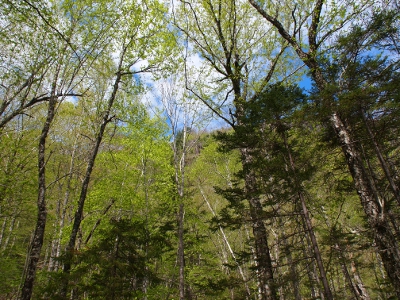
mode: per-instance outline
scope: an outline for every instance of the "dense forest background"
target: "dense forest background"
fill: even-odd
[[[155,0],[1,0],[0,8],[0,299],[296,299],[400,299],[400,69],[399,3],[395,0],[306,0],[302,1],[188,0],[161,1]]]

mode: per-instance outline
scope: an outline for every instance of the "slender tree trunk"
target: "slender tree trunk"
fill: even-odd
[[[286,256],[290,267],[293,291],[294,291],[295,300],[300,300],[302,299],[300,291],[300,287],[299,280],[298,272],[296,266],[293,261],[292,255],[289,249],[289,246],[285,237],[283,240],[283,244],[286,250],[285,253]]]
[[[3,245],[2,245],[5,232],[5,230],[7,223],[8,218],[6,217],[4,217],[3,224],[1,228],[0,235],[0,249],[3,248]]]
[[[305,200],[303,193],[299,192],[298,194],[300,201],[302,209],[302,215],[304,219],[307,230],[310,237],[313,249],[314,256],[316,260],[321,280],[323,285],[325,298],[331,300],[333,300],[333,296],[331,291],[329,285],[322,258],[318,245],[316,237],[313,228],[311,219],[306,205]]]
[[[321,280],[323,284],[325,297],[329,300],[333,300],[333,297],[328,281],[322,258],[314,231],[311,219],[306,203],[305,199],[304,194],[301,189],[301,184],[297,176],[297,172],[295,162],[291,152],[291,150],[287,140],[286,133],[282,132],[281,136],[282,136],[287,153],[289,160],[290,168],[293,174],[293,177],[297,192],[298,198],[300,201],[302,212],[302,216],[304,220],[308,233],[310,237],[313,249],[314,256],[316,260],[320,275]]]
[[[63,58],[62,56],[56,68],[52,83],[48,106],[46,119],[39,139],[38,152],[38,192],[37,205],[38,209],[37,214],[37,220],[34,234],[31,241],[27,259],[27,265],[25,269],[23,281],[21,288],[20,300],[29,300],[32,295],[37,266],[43,244],[46,224],[47,215],[46,192],[46,143],[50,128],[55,116],[55,112],[57,103],[57,98],[56,94],[57,84],[61,68]],[[67,49],[67,45],[65,45],[62,54]]]
[[[281,232],[277,232],[272,228],[270,228],[270,232],[272,237],[275,242],[274,242],[271,250],[271,254],[275,263],[275,265],[279,266],[279,262],[281,261],[281,248],[280,246],[281,242],[279,234]],[[287,296],[285,293],[285,289],[286,283],[285,285],[283,281],[279,280],[279,278],[283,275],[281,271],[281,268],[277,267],[275,271],[275,280],[278,278],[279,281],[275,281],[275,285],[279,300],[285,300]],[[278,227],[279,229],[279,224]]]
[[[221,233],[223,240],[227,247],[232,258],[236,264],[238,268],[239,273],[241,276],[245,286],[247,298],[251,297],[251,295],[249,287],[247,283],[247,280],[242,268],[238,262],[235,254],[229,242],[224,230],[221,225],[220,227],[219,225],[219,229]],[[215,212],[200,186],[199,185],[199,189],[202,196],[207,205],[211,212],[214,217],[217,216]]]
[[[57,271],[59,266],[59,262],[54,258],[59,258],[61,253],[61,242],[62,234],[64,229],[65,219],[67,211],[67,208],[70,196],[71,188],[71,184],[73,175],[73,171],[75,162],[75,158],[77,149],[77,137],[74,142],[73,148],[70,161],[69,170],[66,187],[65,193],[63,199],[62,207],[61,212],[59,218],[59,226],[58,230],[57,237],[54,242],[54,250],[52,250],[52,256],[50,259],[49,267],[49,271]]]
[[[115,101],[117,93],[122,76],[122,64],[125,53],[125,49],[120,58],[118,69],[114,83],[112,92],[108,101],[107,107],[103,115],[102,122],[98,133],[97,134],[95,144],[91,152],[86,171],[82,185],[77,207],[75,214],[70,237],[66,250],[66,259],[64,265],[63,271],[67,276],[62,284],[61,293],[61,297],[66,298],[68,291],[68,278],[72,265],[72,260],[76,242],[82,219],[83,219],[83,211],[85,202],[92,173],[97,155],[102,141],[107,124],[111,121],[110,116],[111,110]]]
[[[94,226],[92,228],[90,232],[84,242],[84,245],[87,245],[91,238],[94,232],[100,224],[102,220],[102,218],[99,218],[96,222]],[[116,201],[113,197],[110,201],[110,202],[103,211],[102,214],[102,216],[105,216],[109,210],[115,202]]]
[[[299,276],[296,265],[293,260],[292,254],[289,243],[288,242],[288,237],[287,237],[284,229],[284,225],[282,221],[281,220],[278,224],[281,237],[280,239],[283,246],[284,251],[283,251],[288,263],[290,272],[291,272],[290,277],[292,285],[295,300],[300,300],[302,299],[300,289]]]
[[[335,241],[335,245],[334,248],[337,252],[343,275],[348,286],[355,298],[353,299],[370,300],[368,293],[363,285],[360,277],[358,276],[357,280],[353,280],[351,275],[348,269],[347,264],[348,258],[347,260],[346,254],[339,242],[340,241]],[[332,228],[328,218],[325,213],[324,215],[325,219],[328,225],[328,226]],[[352,255],[350,255],[351,262],[354,263],[354,260],[352,260]],[[357,283],[361,283],[360,287]],[[354,279],[357,277],[353,275]]]
[[[257,274],[258,281],[259,299],[262,300],[277,300],[277,295],[274,280],[272,262],[268,242],[266,228],[264,222],[263,209],[257,193],[257,184],[255,174],[252,168],[253,157],[247,148],[242,148],[241,153],[243,169],[245,176],[245,190],[250,209],[250,213],[255,244],[255,250]]]
[[[119,233],[115,238],[114,244],[114,248],[111,256],[112,264],[111,274],[110,278],[111,282],[110,291],[111,295],[109,295],[109,299],[111,300],[118,299],[116,293],[116,289],[117,283],[116,285],[117,277],[117,271],[118,269],[117,264],[118,266],[119,252],[120,238]]]
[[[303,257],[310,257],[310,263],[306,263],[307,275],[309,279],[310,285],[310,290],[312,299],[320,299],[318,298],[324,299],[324,297],[321,293],[319,288],[320,284],[319,278],[317,274],[317,268],[315,265],[315,261],[312,248],[310,239],[308,234],[305,234],[301,240],[303,252]],[[304,218],[301,216],[298,220],[302,227],[305,233],[307,229]],[[300,210],[300,208],[296,207],[296,211]]]
[[[188,149],[187,136],[188,138],[188,132],[186,108],[184,109],[182,125],[183,125],[181,133],[178,130],[180,116],[178,112],[182,104],[178,104],[175,97],[174,86],[164,86],[162,90],[162,100],[165,111],[169,119],[173,140],[171,145],[173,153],[173,164],[175,175],[175,185],[179,206],[177,213],[177,233],[178,241],[177,262],[179,269],[179,299],[181,300],[185,299],[185,295],[190,297],[190,288],[185,286],[185,279],[184,228],[184,217],[185,181],[186,153]]]
[[[179,276],[179,298],[180,300],[184,300],[185,298],[185,280],[184,271],[185,265],[184,244],[184,204],[180,203],[179,207],[178,218],[178,254]]]
[[[376,196],[367,173],[366,172],[361,158],[356,148],[355,142],[348,128],[344,123],[338,111],[334,110],[335,102],[332,97],[324,97],[322,104],[327,108],[333,109],[330,120],[332,125],[341,144],[346,161],[354,182],[355,187],[358,194],[369,224],[374,236],[375,243],[378,249],[387,273],[396,292],[398,298],[400,298],[400,256],[396,239],[392,232],[385,213],[384,201]],[[307,66],[310,69],[311,75],[320,91],[324,93],[327,84],[320,65],[316,59],[319,45],[317,42],[318,30],[320,25],[321,15],[325,1],[323,0],[317,0],[311,15],[311,22],[308,28],[308,52],[304,52],[302,47],[296,37],[291,35],[277,18],[269,14],[254,0],[249,0],[252,6],[271,24],[296,52],[298,56]]]
[[[9,242],[13,232],[16,219],[16,213],[15,215],[16,208],[13,215],[11,218],[10,226],[9,226],[8,230],[8,234],[6,238],[5,239],[4,244],[2,248],[3,251],[6,251],[9,244]],[[2,224],[5,225],[5,224],[6,223]],[[1,238],[0,241],[1,242]],[[1,246],[1,243],[0,244]]]
[[[46,197],[46,182],[45,177],[46,173],[45,169],[46,163],[46,142],[50,127],[55,115],[55,111],[57,100],[55,93],[57,79],[56,78],[53,83],[52,92],[48,105],[48,110],[46,120],[43,126],[39,142],[38,167],[38,195],[37,204],[38,208],[36,228],[30,246],[30,250],[28,254],[27,266],[25,276],[21,290],[20,300],[30,300],[33,290],[33,286],[35,278],[37,266],[39,260],[44,238],[47,214]],[[58,71],[56,77],[57,78]]]
[[[369,137],[373,144],[376,156],[377,156],[380,163],[381,167],[384,172],[386,177],[393,192],[393,194],[399,206],[400,206],[400,191],[392,176],[388,165],[382,153],[378,143],[371,129],[365,113],[364,109],[361,108],[361,112],[365,126],[367,130]]]
[[[56,265],[57,251],[59,243],[58,234],[60,230],[59,229],[57,225],[57,221],[60,221],[56,219],[53,226],[54,228],[53,232],[53,236],[49,246],[49,257],[47,266],[47,270],[50,272],[54,271]],[[60,216],[61,204],[60,205],[61,200],[59,200],[58,203],[56,211],[58,211],[56,213],[58,217]]]
[[[337,137],[341,144],[344,155],[351,175],[353,179],[355,188],[359,196],[363,208],[374,237],[375,244],[378,249],[386,271],[399,299],[400,299],[400,255],[396,239],[388,221],[387,210],[384,199],[380,198],[371,181],[366,171],[361,157],[356,146],[356,143],[348,127],[343,120],[338,111],[333,111],[330,120]],[[303,58],[301,56],[300,50],[296,50],[308,67],[312,69],[312,75],[320,91],[324,91],[327,84],[317,62],[309,57]],[[327,100],[326,106],[333,106],[332,100]]]
[[[184,242],[184,203],[185,177],[186,156],[187,144],[186,146],[187,138],[187,133],[186,120],[184,120],[183,134],[182,147],[182,153],[180,158],[178,162],[178,155],[176,141],[175,139],[174,143],[175,169],[176,179],[176,183],[178,191],[180,206],[179,204],[178,221],[178,252],[179,274],[179,294],[180,300],[184,300],[185,296],[185,265]]]
[[[369,300],[371,299],[365,287],[357,270],[356,265],[354,260],[352,258],[351,263],[351,270],[353,275],[354,281],[355,289],[359,298],[357,299],[365,300]]]
[[[362,299],[357,291],[349,272],[347,267],[346,262],[345,256],[342,249],[337,242],[336,244],[335,242],[335,249],[337,252],[339,261],[345,281],[347,285],[354,297],[354,299]]]
[[[371,181],[365,169],[363,162],[349,128],[342,119],[338,111],[333,111],[330,118],[331,122],[342,148],[348,167],[353,179],[355,188],[358,194],[369,224],[374,236],[375,243],[378,249],[386,271],[395,290],[398,298],[400,299],[400,255],[396,239],[392,231],[388,221],[387,210],[384,199],[380,198]],[[302,60],[313,70],[312,75],[320,91],[325,91],[326,83],[318,64],[316,61],[308,58]],[[332,101],[328,101],[328,106],[332,105]]]

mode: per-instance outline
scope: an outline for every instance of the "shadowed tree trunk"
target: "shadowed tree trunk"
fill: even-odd
[[[179,275],[179,299],[184,300],[185,298],[185,278],[184,274],[185,266],[184,243],[184,205],[182,202],[179,206],[178,217],[178,253]]]
[[[377,140],[369,124],[369,120],[367,118],[366,113],[362,107],[361,110],[361,114],[370,139],[373,144],[376,156],[377,156],[381,166],[382,170],[383,170],[386,177],[393,192],[394,197],[396,200],[399,206],[400,206],[400,192],[398,186],[395,181],[392,175],[389,167],[383,155]]]
[[[297,192],[298,198],[300,201],[302,212],[302,216],[307,229],[308,234],[311,240],[313,251],[314,256],[317,263],[318,268],[321,280],[323,285],[324,291],[324,296],[329,300],[333,300],[333,297],[328,281],[322,258],[314,231],[310,215],[306,204],[306,200],[304,194],[301,189],[301,183],[300,183],[296,173],[297,173],[294,159],[292,155],[290,147],[287,141],[286,133],[282,132],[281,134],[287,153],[292,174]]]
[[[276,289],[274,281],[272,264],[270,250],[268,243],[266,227],[265,228],[263,209],[258,195],[258,191],[256,179],[256,176],[252,167],[254,161],[249,149],[243,148],[239,150],[241,151],[242,164],[245,178],[245,194],[249,204],[250,208],[251,224],[254,236],[256,265],[257,269],[258,287],[258,298],[261,300],[267,299],[276,300],[277,298]]]
[[[292,286],[295,299],[296,300],[300,300],[302,299],[300,289],[299,275],[297,269],[297,267],[293,260],[292,254],[288,243],[286,235],[285,237],[285,232],[283,232],[283,236],[282,240],[283,246],[285,250],[285,255],[287,258],[287,262],[288,262],[291,273],[290,277],[292,282]],[[284,228],[281,225],[280,228]],[[282,225],[284,224],[279,224]]]
[[[369,300],[371,299],[359,274],[356,267],[355,261],[352,258],[351,263],[351,270],[353,275],[354,281],[355,290],[359,298],[357,299],[365,300]]]
[[[385,269],[396,291],[398,297],[400,298],[400,254],[398,248],[396,239],[392,232],[391,226],[388,221],[387,213],[385,209],[385,200],[380,198],[368,176],[359,153],[355,147],[355,143],[352,138],[349,132],[337,113],[334,113],[331,118],[336,132],[339,137],[342,144],[342,148],[347,161],[348,167],[353,178],[356,189],[361,201],[362,206],[367,217],[368,222],[372,230],[375,242],[380,254]]]

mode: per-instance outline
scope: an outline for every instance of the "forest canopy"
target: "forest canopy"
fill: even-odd
[[[259,300],[296,299],[400,299],[400,14],[397,0],[367,0],[353,1],[159,0],[2,0],[0,8],[0,299],[255,299]]]

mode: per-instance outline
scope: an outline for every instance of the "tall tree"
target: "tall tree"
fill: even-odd
[[[257,124],[257,115],[262,117],[262,122],[270,123],[270,126],[276,131],[279,138],[287,166],[288,172],[287,176],[292,184],[299,203],[298,208],[301,212],[306,231],[310,239],[314,257],[318,268],[323,287],[325,297],[328,299],[333,299],[332,292],[329,283],[314,229],[306,200],[306,194],[302,182],[304,179],[299,175],[299,171],[294,154],[293,148],[290,144],[288,137],[288,131],[292,125],[286,119],[305,102],[306,97],[298,87],[294,86],[290,86],[274,85],[265,90],[265,92],[258,97],[257,102],[261,103],[261,107],[254,106],[250,115],[251,122]],[[275,142],[275,147],[279,144]]]
[[[290,71],[283,68],[278,62],[286,47],[272,38],[266,42],[262,37],[269,36],[269,30],[260,23],[260,18],[254,13],[246,2],[240,1],[215,1],[209,0],[199,2],[189,1],[181,1],[175,20],[176,25],[183,32],[198,54],[202,57],[207,68],[204,74],[199,75],[202,79],[202,86],[193,84],[191,77],[196,75],[190,73],[188,68],[186,75],[186,87],[214,113],[228,123],[234,129],[241,125],[241,120],[246,113],[242,104],[271,81],[274,71],[280,67],[281,75],[285,76]],[[276,299],[276,291],[274,285],[273,270],[267,233],[263,218],[263,209],[258,194],[254,172],[251,167],[253,160],[251,147],[242,147],[241,151],[243,171],[245,175],[246,195],[250,208],[255,247],[257,277],[259,282],[259,299]],[[258,64],[262,58],[268,57],[270,64],[266,65]]]
[[[112,82],[111,92],[101,113],[101,118],[99,126],[90,155],[84,177],[79,198],[76,209],[72,230],[66,250],[67,252],[66,259],[63,270],[66,275],[69,275],[72,265],[72,259],[78,233],[83,216],[84,205],[88,191],[91,176],[107,125],[114,119],[113,108],[118,99],[117,94],[120,88],[120,83],[126,80],[127,87],[135,83],[133,78],[141,73],[148,72],[159,67],[162,61],[161,57],[170,52],[174,42],[168,42],[170,39],[168,28],[164,27],[165,18],[164,17],[165,7],[157,1],[145,3],[138,3],[135,1],[124,1],[121,3],[112,3],[113,12],[111,20],[112,25],[112,45],[114,49],[118,54],[118,60],[114,69],[114,78]],[[68,278],[66,278],[61,291],[62,297],[66,297],[68,290]]]
[[[184,86],[180,86],[178,82],[183,82],[178,75],[174,75],[168,80],[164,81],[161,85],[161,99],[167,119],[167,123],[170,124],[171,134],[171,145],[173,153],[173,165],[175,170],[175,174],[174,178],[179,207],[177,215],[178,225],[178,249],[179,275],[179,297],[181,300],[186,298],[185,287],[185,264],[184,241],[184,228],[185,200],[188,196],[188,184],[186,178],[186,172],[189,152],[197,142],[197,138],[195,133],[200,124],[202,116],[202,105],[189,97],[187,91],[185,91]]]
[[[346,5],[332,5],[322,0],[308,3],[306,8],[298,10],[296,5],[285,4],[269,7],[255,0],[249,0],[252,6],[262,15],[265,20],[275,28],[283,39],[294,49],[298,56],[309,69],[312,77],[322,95],[321,104],[330,111],[330,122],[342,147],[349,170],[353,178],[355,187],[374,236],[375,242],[379,251],[387,273],[392,282],[398,297],[400,297],[400,255],[397,242],[385,213],[384,200],[378,194],[370,176],[369,176],[349,125],[340,107],[335,100],[335,96],[326,92],[331,83],[324,73],[324,65],[322,59],[326,54],[327,42],[350,22],[361,17],[361,12],[373,11],[379,4],[368,1],[361,2],[350,7]],[[286,19],[278,19],[276,12],[282,9],[287,11]],[[308,41],[304,37],[304,32],[307,33]],[[362,15],[363,18],[369,17]]]
[[[31,241],[24,278],[21,290],[21,299],[30,299],[32,294],[34,280],[36,273],[37,264],[39,260],[45,232],[47,213],[46,191],[47,187],[46,180],[46,145],[51,126],[56,115],[56,111],[59,97],[62,101],[68,95],[76,95],[73,91],[77,84],[82,79],[80,70],[84,67],[84,63],[88,60],[93,49],[95,43],[90,45],[85,49],[87,45],[82,45],[83,53],[81,57],[76,57],[76,52],[70,41],[78,40],[79,30],[77,26],[84,19],[71,19],[67,23],[53,21],[51,14],[56,12],[64,14],[66,7],[62,7],[55,5],[41,9],[26,0],[26,5],[35,12],[42,21],[42,32],[46,33],[55,40],[55,46],[53,56],[54,63],[50,69],[47,81],[43,78],[41,82],[44,86],[48,84],[50,89],[45,98],[48,102],[47,113],[39,140],[38,153],[38,201],[37,199],[38,212],[37,221],[34,234]],[[23,104],[15,111],[10,114],[14,117],[16,112],[18,115]],[[26,99],[21,99],[22,103],[24,103]]]

